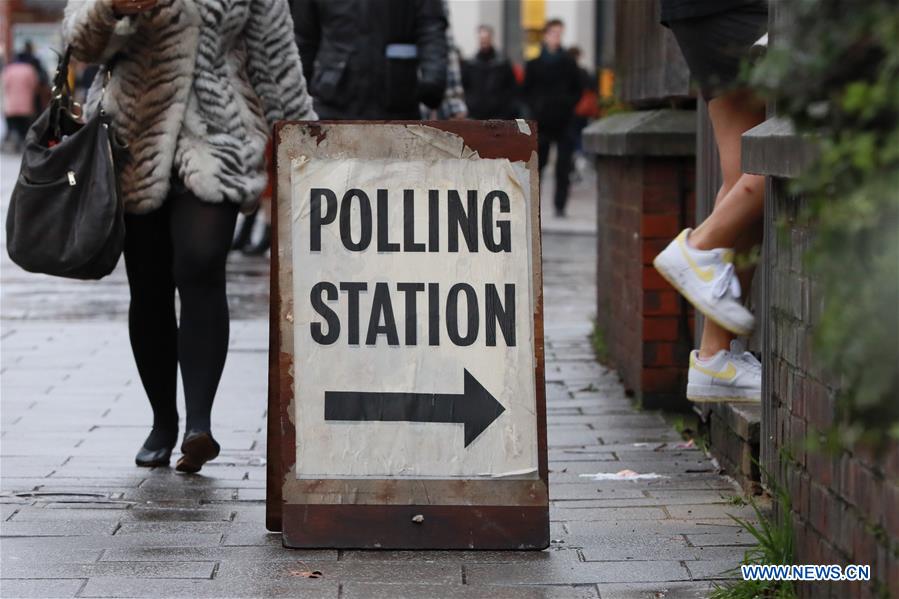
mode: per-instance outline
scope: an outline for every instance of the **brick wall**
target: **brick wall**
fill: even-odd
[[[766,463],[792,498],[797,563],[828,564],[870,564],[875,583],[826,583],[801,585],[801,596],[818,598],[899,596],[899,443],[880,456],[860,451],[836,455],[809,450],[804,438],[830,428],[835,414],[834,391],[838,382],[814,363],[812,352],[812,333],[820,313],[820,295],[803,267],[803,256],[813,231],[802,219],[803,199],[787,196],[782,179],[771,181],[768,196],[771,208],[766,233],[768,299],[765,368],[766,412],[763,423]],[[774,223],[786,223],[782,231]]]
[[[692,319],[683,300],[657,273],[651,263],[655,255],[693,219],[694,195],[694,162],[692,158],[640,156],[600,156],[597,161],[599,187],[598,198],[598,298],[597,319],[605,338],[610,364],[618,370],[628,390],[636,394],[647,407],[683,407],[687,360],[691,344]]]

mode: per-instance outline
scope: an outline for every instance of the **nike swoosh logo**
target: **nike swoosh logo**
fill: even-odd
[[[728,362],[726,368],[720,371],[714,371],[699,364],[696,360],[691,357],[691,367],[704,374],[716,379],[728,381],[734,379],[737,373],[737,370],[735,366],[732,362]]]
[[[700,279],[704,282],[709,282],[715,277],[715,272],[713,267],[701,268],[692,258],[686,245],[687,232],[685,230],[677,239],[680,248],[689,266]]]

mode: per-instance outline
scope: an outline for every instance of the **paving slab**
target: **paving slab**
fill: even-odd
[[[293,561],[250,561],[244,560],[220,561],[216,576],[216,580],[277,580],[289,578],[297,572],[319,570],[326,579],[350,582],[395,583],[400,579],[433,585],[454,584],[462,584],[462,565],[444,559],[437,562],[424,563],[420,562],[405,563],[401,566],[389,567],[382,563],[365,562]]]
[[[378,551],[344,550],[340,552],[340,560],[348,562],[373,562],[377,563],[392,562],[437,562],[482,563],[520,563],[525,564],[564,560],[575,562],[582,561],[576,550],[564,549],[552,549],[547,551],[456,551],[452,552],[438,551]]]
[[[120,578],[110,577],[90,579],[77,597],[92,598],[128,599],[133,598],[202,599],[254,599],[267,598],[338,599],[339,582],[325,579],[309,579],[295,576],[288,579],[270,580],[197,580]]]
[[[118,525],[116,521],[78,520],[46,521],[33,521],[21,522],[13,520],[2,523],[0,527],[0,537],[4,538],[11,537],[36,537],[40,536],[55,537],[71,537],[87,535],[107,534],[112,535],[115,531]]]
[[[585,562],[577,564],[562,560],[554,562],[537,564],[531,564],[526,568],[513,564],[495,564],[463,565],[467,584],[562,584],[642,581],[676,581],[691,580],[690,573],[679,560]]]
[[[60,599],[76,597],[78,592],[85,584],[86,580],[69,579],[65,580],[24,579],[20,580],[4,579],[0,581],[0,596],[21,599]]]
[[[99,561],[163,561],[174,560],[199,561],[262,561],[307,562],[320,561],[333,562],[338,560],[338,550],[288,550],[276,545],[263,547],[251,546],[217,546],[198,547],[139,546],[109,549],[103,551]]]
[[[694,582],[688,583],[635,584],[628,583],[624,584],[605,584],[597,585],[603,599],[706,599],[713,588],[712,584],[708,582]]]
[[[143,561],[135,562],[104,562],[82,563],[58,562],[44,563],[39,560],[26,564],[4,564],[2,576],[9,579],[47,578],[60,579],[71,578],[82,579],[113,576],[118,577],[157,578],[195,578],[210,579],[217,565],[213,562],[170,561],[150,562]]]
[[[430,599],[599,599],[599,595],[595,585],[591,584],[581,585],[523,585],[509,586],[493,585],[487,586],[455,585],[387,584],[345,583],[341,585],[341,599],[421,599],[426,597]]]

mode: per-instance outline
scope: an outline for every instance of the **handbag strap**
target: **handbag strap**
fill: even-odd
[[[53,80],[53,86],[51,91],[50,110],[50,122],[51,130],[59,139],[60,133],[59,118],[61,110],[65,110],[74,115],[80,116],[80,106],[74,99],[73,91],[69,83],[69,68],[72,52],[72,45],[67,45],[64,52],[61,56]],[[101,66],[103,81],[98,105],[98,109],[101,116],[106,116],[103,106],[106,90],[111,77],[113,60]]]
[[[59,123],[60,112],[64,109],[71,112],[75,104],[71,88],[68,78],[69,65],[71,56],[71,46],[67,46],[64,52],[60,57],[54,77],[49,108],[50,112],[50,127],[57,139],[59,139],[61,133]]]

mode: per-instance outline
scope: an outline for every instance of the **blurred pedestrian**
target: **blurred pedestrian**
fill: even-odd
[[[442,0],[444,12],[448,23],[446,28],[447,44],[447,75],[445,92],[440,106],[435,110],[431,109],[423,104],[420,107],[423,120],[465,119],[468,115],[468,110],[462,78],[461,56],[455,41],[449,22],[449,8],[447,0]]]
[[[8,131],[8,138],[4,144],[4,150],[18,153],[22,151],[26,134],[36,115],[35,99],[39,89],[39,79],[37,71],[29,62],[22,60],[21,55],[3,67],[2,80],[4,104],[3,109]]]
[[[478,29],[479,50],[473,58],[464,62],[462,70],[465,91],[470,117],[474,119],[511,119],[521,115],[518,85],[510,61],[494,47],[494,29],[487,25],[480,25]]]
[[[434,110],[440,106],[446,85],[447,69],[447,22],[441,0],[384,0],[377,2],[366,0],[292,0],[297,41],[316,110],[322,119],[420,119],[419,102]]]
[[[564,216],[567,203],[573,146],[570,129],[575,107],[581,96],[582,86],[580,74],[574,60],[563,50],[561,45],[564,28],[563,22],[557,18],[546,22],[540,55],[526,64],[524,86],[524,94],[529,107],[538,124],[538,144],[539,166],[542,172],[548,160],[551,145],[556,145],[554,205],[557,216]]]
[[[35,53],[32,40],[26,40],[23,45],[22,51],[17,55],[17,60],[23,61],[33,66],[38,76],[38,88],[34,96],[34,115],[40,114],[44,109],[49,101],[50,89],[50,83],[49,76],[42,63]]]
[[[125,263],[131,295],[129,331],[138,371],[153,410],[153,427],[135,458],[139,466],[167,466],[180,430],[176,403],[177,369],[180,364],[186,407],[186,428],[177,470],[194,473],[220,452],[211,430],[211,410],[228,351],[229,325],[225,264],[238,210],[253,210],[267,180],[264,152],[273,122],[283,119],[316,119],[296,48],[288,0],[251,0],[242,4],[221,0],[69,0],[65,10],[62,33],[79,61],[108,63],[92,85],[84,112],[95,115],[100,101],[117,134],[130,149],[130,159],[116,166],[126,213]],[[174,291],[180,297],[180,318],[176,318]]]
[[[661,0],[661,21],[672,30],[694,78],[698,81],[703,98],[708,102],[708,110],[719,155],[723,183],[717,194],[713,211],[695,230],[685,229],[654,260],[655,268],[706,317],[700,347],[691,353],[686,397],[695,402],[761,401],[761,364],[735,339],[740,335],[748,335],[754,327],[754,316],[742,305],[741,296],[751,280],[752,268],[736,271],[733,256],[745,254],[761,242],[765,177],[743,173],[741,166],[742,133],[764,121],[765,107],[738,79],[741,63],[750,56],[753,45],[767,30],[767,0],[749,0],[722,2],[718,0]]]

